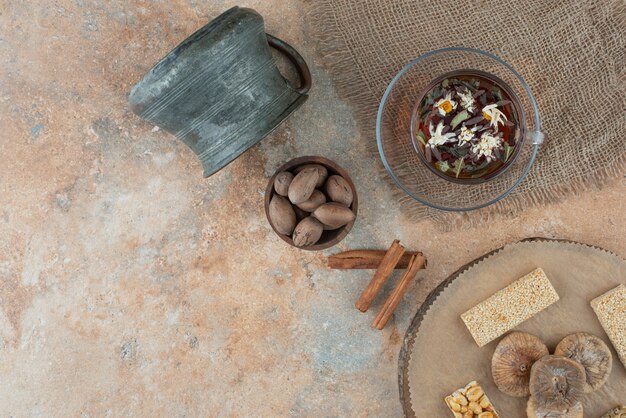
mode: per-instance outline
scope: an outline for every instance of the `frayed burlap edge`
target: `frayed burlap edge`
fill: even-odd
[[[626,151],[617,157],[614,163],[592,172],[584,172],[576,179],[565,184],[551,184],[542,189],[523,193],[513,192],[503,200],[483,209],[460,213],[440,211],[428,207],[416,201],[402,191],[389,176],[381,162],[375,138],[375,121],[380,99],[374,92],[368,89],[358,65],[352,58],[349,47],[332,11],[332,0],[318,0],[308,3],[306,13],[311,35],[316,43],[316,49],[325,68],[330,72],[340,96],[353,106],[357,120],[357,126],[364,138],[372,138],[368,148],[377,163],[379,171],[393,187],[393,195],[399,202],[407,219],[417,222],[429,218],[443,230],[463,229],[496,219],[513,217],[517,214],[535,206],[559,202],[563,199],[587,191],[601,188],[623,176],[626,171]],[[626,2],[620,6],[617,14],[621,23],[626,26]],[[619,78],[626,80],[623,67]],[[529,175],[534,175],[532,168]]]

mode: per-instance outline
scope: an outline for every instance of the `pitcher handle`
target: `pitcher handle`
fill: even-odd
[[[306,94],[310,89],[312,83],[312,79],[310,71],[306,63],[300,54],[295,49],[285,42],[269,34],[266,34],[269,46],[274,48],[285,55],[296,68],[302,84],[295,90],[301,94]]]

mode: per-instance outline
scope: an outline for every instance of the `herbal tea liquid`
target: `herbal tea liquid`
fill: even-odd
[[[487,179],[499,174],[512,160],[520,140],[519,112],[514,106],[515,101],[509,88],[491,78],[485,72],[467,72],[450,74],[440,77],[419,101],[414,109],[411,129],[414,146],[437,173],[445,177],[461,181],[469,179]]]

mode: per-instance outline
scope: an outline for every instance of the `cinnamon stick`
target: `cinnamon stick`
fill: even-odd
[[[332,255],[328,257],[328,266],[333,269],[377,269],[386,253],[386,250],[369,250],[351,250]],[[406,269],[412,256],[418,254],[422,254],[419,252],[405,252],[396,265],[394,269]]]
[[[425,258],[421,255],[416,255],[412,257],[408,267],[391,294],[387,299],[383,307],[378,314],[372,324],[372,327],[382,330],[388,321],[405,294],[412,280],[423,266],[425,262]]]
[[[372,279],[360,296],[355,305],[361,312],[366,312],[384,284],[390,276],[398,262],[402,257],[406,249],[400,244],[399,240],[394,240],[381,261]]]

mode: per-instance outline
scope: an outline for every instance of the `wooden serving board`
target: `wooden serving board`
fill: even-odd
[[[621,283],[626,283],[626,262],[621,258],[604,250],[582,244],[558,240],[530,239],[503,247],[472,262],[447,279],[431,293],[418,311],[406,334],[399,361],[400,395],[406,417],[452,417],[443,400],[446,395],[475,379],[479,382],[503,418],[525,418],[527,399],[511,397],[498,390],[491,376],[491,357],[500,338],[479,349],[460,318],[461,314],[502,288],[538,267],[543,268],[560,297],[559,301],[515,328],[536,335],[546,343],[551,352],[559,341],[568,334],[583,331],[597,335],[612,349],[613,367],[608,381],[602,388],[584,396],[582,400],[585,417],[599,417],[609,409],[626,402],[626,371],[588,302]]]

